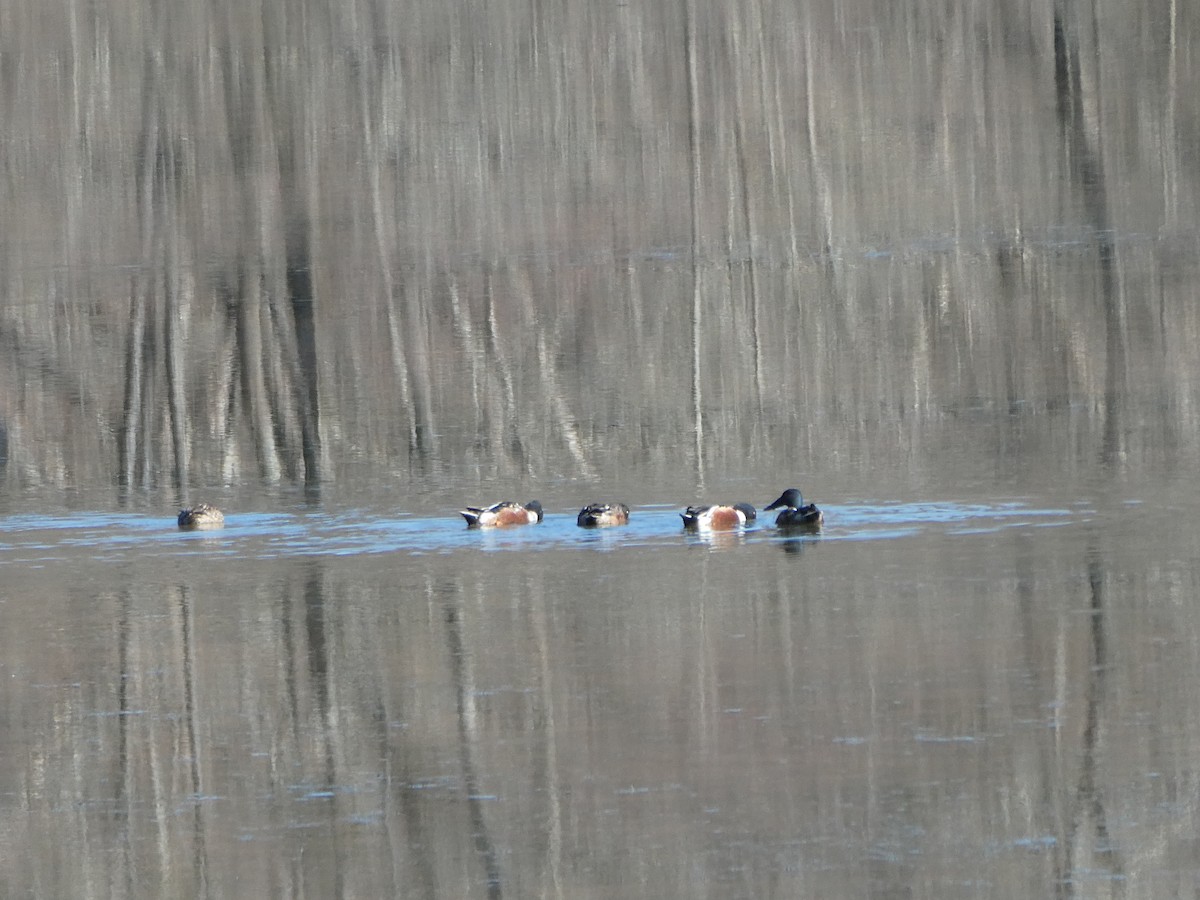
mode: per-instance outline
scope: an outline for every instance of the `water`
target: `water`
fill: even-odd
[[[551,876],[604,894],[749,896],[890,890],[919,879],[935,895],[986,889],[1025,894],[1062,877],[1110,885],[1129,879],[1131,862],[1105,846],[1155,840],[1178,824],[1192,786],[1194,717],[1187,685],[1200,663],[1190,593],[1199,547],[1143,503],[1064,505],[1008,500],[830,503],[822,536],[781,536],[767,520],[738,533],[687,535],[674,508],[635,506],[629,527],[584,531],[563,504],[549,504],[544,524],[503,531],[468,530],[452,517],[364,515],[361,510],[230,514],[224,531],[179,533],[168,518],[103,513],[6,519],[0,532],[4,601],[3,673],[21,727],[5,737],[5,795],[27,808],[11,871],[44,882],[40,851],[50,839],[113,842],[129,855],[91,854],[64,860],[61,884],[97,883],[128,872],[128,893],[269,892],[284,872],[320,894],[442,893],[447,881],[484,894],[490,884],[526,896]]]
[[[960,897],[1190,894],[1196,881],[1200,654],[1200,488],[1199,183],[1190,159],[1196,23],[1183,5],[947,9],[921,3],[411,4],[203,2],[161,21],[136,2],[46,4],[15,0],[0,32],[7,67],[0,262],[0,894],[37,897]],[[767,502],[791,485],[827,512],[821,535],[780,535],[768,515],[741,532],[686,534],[678,512],[694,502]],[[542,500],[546,522],[508,531],[468,531],[456,510],[505,498]],[[582,531],[575,512],[596,499],[630,504],[628,527]],[[174,510],[207,499],[227,512],[224,530],[181,534]]]
[[[760,519],[732,532],[689,532],[681,528],[680,509],[658,506],[634,507],[628,526],[580,529],[575,522],[576,510],[548,510],[544,522],[535,527],[464,529],[462,519],[385,516],[361,510],[283,514],[229,514],[221,530],[174,531],[159,517],[114,514],[87,514],[67,517],[13,516],[0,523],[0,549],[3,565],[47,565],[83,553],[89,560],[113,563],[202,555],[226,555],[236,558],[276,559],[281,557],[348,556],[394,553],[415,556],[475,549],[489,551],[635,550],[690,545],[719,545],[724,539],[741,544],[763,541],[786,545],[823,541],[888,539],[933,532],[948,536],[996,532],[1004,529],[1063,525],[1088,519],[1089,510],[1047,509],[1019,501],[978,504],[949,502],[824,505],[827,525],[819,535],[795,535],[773,527],[775,512],[763,512]]]

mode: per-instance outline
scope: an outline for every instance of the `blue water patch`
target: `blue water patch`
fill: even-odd
[[[946,735],[936,734],[925,732],[919,732],[914,735],[914,740],[919,743],[942,744],[972,744],[983,740],[975,735],[958,735],[954,734]]]
[[[1042,850],[1052,848],[1057,845],[1057,838],[1053,835],[1045,835],[1025,838],[1017,838],[1012,842],[1014,847],[1026,849]]]
[[[789,552],[802,552],[811,545],[831,541],[895,540],[933,531],[948,536],[968,536],[1020,528],[1059,526],[1087,520],[1092,514],[1087,508],[1067,509],[1008,499],[991,503],[943,501],[939,502],[825,504],[826,528],[818,534],[780,532],[768,512],[747,528],[725,532],[688,532],[683,530],[678,507],[661,505],[634,507],[628,526],[588,529],[576,526],[576,509],[548,510],[542,524],[498,529],[468,529],[458,516],[431,517],[353,509],[283,513],[228,513],[224,529],[180,532],[171,518],[115,513],[76,514],[61,516],[16,516],[0,519],[0,565],[38,566],[69,557],[108,562],[149,555],[265,558],[312,555],[357,556],[392,553],[425,554],[527,552],[549,549],[613,552],[632,547],[677,547],[724,551],[759,542],[773,542]]]

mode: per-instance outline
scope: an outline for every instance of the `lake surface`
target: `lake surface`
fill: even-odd
[[[1200,874],[1200,603],[1200,364],[1200,211],[1197,18],[1188,7],[962,7],[876,2],[657,4],[284,3],[213,0],[164,13],[133,3],[15,3],[0,16],[6,131],[0,157],[0,895],[19,897],[883,897],[1193,896]],[[780,534],[770,514],[735,532],[686,534],[678,513],[695,502],[767,502],[792,485],[826,511],[821,535]],[[542,501],[543,524],[499,531],[466,529],[458,509],[504,499]],[[180,533],[174,511],[204,499],[226,511],[223,530]],[[596,500],[630,504],[629,526],[578,529],[578,508]]]
[[[164,518],[103,513],[8,518],[0,530],[7,719],[2,774],[13,829],[6,872],[38,893],[410,895],[562,893],[606,896],[904,894],[1034,895],[1058,884],[1081,892],[1188,878],[1199,721],[1191,699],[1200,664],[1195,588],[1200,541],[1176,524],[1196,501],[1150,495],[1056,504],[1028,498],[830,503],[822,536],[783,536],[768,521],[736,533],[685,534],[675,508],[635,506],[628,528],[579,530],[572,510],[551,504],[544,524],[503,531],[469,530],[451,518],[317,510],[230,514],[225,530],[181,534]],[[1145,870],[1131,853],[1159,847],[1164,859]]]

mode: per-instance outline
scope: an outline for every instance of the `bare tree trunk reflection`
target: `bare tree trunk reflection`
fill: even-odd
[[[530,627],[539,666],[539,683],[541,740],[536,744],[534,768],[538,783],[542,785],[547,807],[545,813],[547,847],[544,854],[546,861],[542,895],[549,897],[563,897],[563,866],[564,826],[561,799],[564,794],[563,780],[559,768],[553,654],[548,638],[546,593],[539,589],[531,598],[529,613]]]
[[[494,266],[488,265],[485,270],[484,289],[487,307],[487,334],[489,358],[496,363],[504,409],[496,419],[497,423],[494,447],[502,450],[506,448],[519,469],[527,470],[529,457],[519,425],[513,370],[508,358],[498,322],[496,298],[496,282]]]
[[[185,367],[183,324],[184,313],[173,252],[168,254],[164,340],[164,354],[167,382],[169,423],[172,442],[171,455],[172,463],[171,467],[173,486],[180,503],[186,504],[188,499],[185,495],[190,463],[189,421],[184,389]],[[169,239],[168,244],[175,244],[174,239]]]
[[[730,58],[734,61],[735,82],[733,123],[741,217],[743,222],[745,247],[744,258],[748,279],[750,332],[749,341],[753,355],[754,407],[754,424],[762,423],[764,384],[762,340],[759,331],[759,307],[760,293],[758,265],[759,243],[755,199],[760,193],[756,171],[752,171],[748,155],[745,125],[747,121],[761,121],[759,117],[746,107],[746,95],[750,89],[740,76],[741,68],[736,62],[744,57],[747,51],[742,45],[742,31],[739,23],[734,21],[730,30]],[[743,253],[730,254],[729,264],[734,267],[742,259]],[[763,48],[760,43],[756,43],[753,54],[761,60]],[[756,86],[760,91],[764,88],[761,79]]]
[[[469,363],[472,389],[471,394],[474,404],[476,419],[475,426],[478,431],[488,418],[486,402],[481,398],[482,388],[485,372],[486,349],[482,338],[477,336],[470,313],[469,306],[463,302],[458,285],[452,278],[448,278],[446,288],[448,296],[454,332],[458,336],[461,349],[459,354]]]
[[[1115,261],[1115,250],[1110,236],[1104,241],[1100,260],[1103,298],[1105,306],[1106,350],[1104,404],[1106,417],[1104,426],[1102,458],[1105,463],[1111,465],[1120,461],[1124,454],[1124,435],[1123,412],[1126,389],[1126,335],[1124,302],[1119,292],[1114,271]]]
[[[333,678],[330,668],[329,627],[326,617],[326,602],[320,564],[314,563],[307,570],[304,591],[304,620],[307,651],[308,673],[316,705],[324,752],[323,788],[331,788],[339,783],[337,760],[336,721],[333,712]],[[333,859],[332,873],[333,885],[331,896],[344,897],[345,867],[342,863],[342,850],[338,820],[340,815],[338,793],[331,790],[325,806],[331,855]]]
[[[816,89],[814,68],[813,29],[811,21],[811,6],[805,5],[804,10],[804,92],[805,114],[803,119],[807,141],[809,177],[813,192],[814,217],[820,229],[821,255],[824,262],[826,278],[831,287],[836,287],[837,263],[840,258],[833,247],[834,223],[834,208],[830,178],[822,159],[818,137],[818,125],[814,99]]]
[[[237,302],[236,331],[242,399],[251,427],[251,439],[259,466],[260,476],[269,481],[277,481],[281,474],[275,443],[275,435],[267,389],[264,362],[265,350],[263,336],[262,321],[264,314],[261,279],[262,273],[252,270],[243,277],[241,294]]]
[[[126,492],[139,482],[139,468],[144,472],[146,434],[144,401],[148,377],[147,353],[149,348],[147,307],[153,297],[156,274],[151,264],[161,223],[158,216],[160,198],[158,194],[161,154],[160,94],[157,86],[163,82],[153,57],[146,60],[146,87],[141,110],[141,146],[137,173],[138,211],[142,267],[133,279],[126,353],[121,435],[119,443],[119,482]]]
[[[402,406],[407,419],[409,449],[412,454],[427,463],[437,457],[437,436],[433,423],[428,352],[424,329],[418,326],[423,309],[410,284],[397,283],[393,250],[397,243],[396,229],[391,212],[393,206],[384,195],[382,175],[391,171],[385,142],[380,139],[375,123],[383,102],[372,94],[372,88],[379,83],[379,77],[366,77],[363,72],[359,84],[364,150],[369,160],[368,183],[375,248],[379,263],[385,317],[387,324],[391,362]],[[397,308],[401,292],[405,298],[402,311]],[[413,354],[406,347],[407,339],[415,344]]]
[[[592,467],[584,450],[577,425],[568,400],[564,395],[554,361],[558,354],[551,351],[547,336],[551,323],[545,316],[539,316],[535,300],[537,292],[531,283],[528,267],[517,267],[516,272],[523,276],[515,287],[522,299],[525,319],[536,334],[537,357],[545,401],[540,407],[552,410],[557,429],[582,476],[591,477]]]
[[[209,805],[204,801],[205,792],[202,775],[202,750],[199,744],[197,721],[199,714],[196,703],[195,680],[194,612],[188,588],[184,585],[180,590],[177,607],[178,621],[179,657],[181,661],[182,704],[185,739],[184,753],[187,760],[189,784],[192,798],[193,897],[207,897],[208,869],[205,812]]]
[[[1091,81],[1085,89],[1078,31],[1067,19],[1064,4],[1056,4],[1054,29],[1056,108],[1065,144],[1073,185],[1078,189],[1098,246],[1101,300],[1105,316],[1106,348],[1102,460],[1110,465],[1120,460],[1124,452],[1123,412],[1126,383],[1126,312],[1115,274],[1116,256],[1103,160],[1101,117],[1102,106],[1099,59],[1094,61]],[[1093,52],[1098,55],[1097,24],[1093,16],[1090,36]]]
[[[312,223],[315,218],[318,168],[310,155],[310,142],[306,140],[311,97],[297,90],[286,54],[270,54],[267,84],[269,103],[279,123],[273,144],[276,148],[276,188],[282,233],[283,277],[274,281],[284,289],[286,303],[272,303],[277,332],[272,343],[279,379],[274,398],[275,420],[288,458],[295,458],[294,445],[298,444],[304,484],[310,499],[318,490],[323,476],[320,421]],[[273,46],[285,46],[288,21],[282,7],[272,22],[281,34],[268,38]],[[283,422],[295,422],[291,428],[283,429]]]
[[[1059,740],[1065,703],[1063,699],[1064,690],[1055,690],[1054,715],[1049,732],[1054,739],[1037,743],[1039,793],[1036,797],[1036,808],[1042,810],[1046,820],[1044,832],[1056,838],[1050,858],[1052,866],[1052,880],[1057,897],[1067,896],[1072,889],[1068,872],[1065,834],[1068,829],[1064,816],[1058,764]],[[1043,633],[1036,619],[1036,600],[1037,571],[1034,556],[1034,545],[1032,539],[1021,539],[1019,543],[1016,563],[1017,617],[1020,628],[1024,667],[1030,673],[1039,672],[1041,655],[1038,645]],[[1052,656],[1056,663],[1054,670],[1054,687],[1059,688],[1059,666],[1065,666],[1066,653],[1063,644],[1063,631],[1060,627],[1055,636],[1056,652]],[[1045,713],[1044,697],[1039,694],[1034,697],[1028,714],[1031,720]]]
[[[758,241],[755,228],[750,173],[745,150],[741,124],[743,116],[739,114],[736,118],[735,138],[740,176],[741,205],[747,245],[745,263],[747,268],[750,318],[750,343],[753,354],[754,388],[755,399],[754,408],[756,424],[762,421],[764,384],[762,343],[759,331],[759,316],[760,298],[758,266],[756,257]],[[729,264],[736,265],[735,260],[731,259]]]
[[[447,631],[448,653],[456,692],[459,751],[474,846],[484,867],[489,898],[502,897],[502,882],[496,850],[483,813],[473,750],[478,739],[475,733],[473,701],[473,688],[468,671],[462,633],[460,602],[461,590],[458,586],[448,586],[443,589],[444,597],[443,608]]]
[[[130,740],[129,731],[133,718],[130,714],[130,693],[132,681],[131,675],[130,628],[131,610],[134,602],[128,591],[122,591],[120,599],[120,610],[116,624],[117,674],[118,682],[116,688],[117,728],[116,764],[117,770],[114,774],[114,808],[126,831],[132,827],[134,817],[131,813],[134,778],[130,756]],[[126,896],[134,896],[135,862],[133,855],[133,842],[125,839],[122,843],[121,867],[125,875]]]
[[[1090,80],[1085,89],[1081,43],[1087,40],[1094,55],[1100,53],[1094,7],[1090,30],[1070,16],[1066,3],[1058,2],[1054,14],[1054,66],[1057,115],[1065,147],[1072,185],[1078,190],[1097,244],[1101,300],[1105,315],[1106,353],[1101,459],[1108,465],[1118,461],[1123,453],[1122,414],[1125,393],[1126,347],[1124,303],[1117,284],[1115,251],[1103,161],[1099,59],[1093,60]],[[1059,896],[1074,896],[1080,862],[1078,858],[1089,824],[1092,834],[1088,859],[1104,862],[1114,894],[1123,895],[1124,870],[1109,832],[1103,796],[1097,782],[1096,769],[1103,736],[1101,715],[1108,664],[1105,610],[1105,579],[1100,548],[1093,544],[1088,551],[1087,564],[1090,592],[1089,659],[1084,695],[1085,720],[1082,734],[1081,769],[1067,821],[1058,889]]]
[[[1104,799],[1096,779],[1097,758],[1101,741],[1101,723],[1100,714],[1109,668],[1105,611],[1105,576],[1100,548],[1094,546],[1089,550],[1090,622],[1092,662],[1086,705],[1086,723],[1083,738],[1084,752],[1078,792],[1081,804],[1093,819],[1096,833],[1095,846],[1096,854],[1105,864],[1118,895],[1123,895],[1125,869],[1108,828]]]
[[[325,785],[336,784],[335,760],[331,736],[331,693],[327,626],[325,616],[325,600],[318,573],[310,571],[304,589],[304,628],[307,650],[307,667],[319,718],[323,728],[324,755],[325,771],[323,775]]]
[[[689,191],[691,234],[690,239],[690,260],[692,291],[691,317],[692,331],[692,393],[696,478],[698,490],[704,491],[705,480],[703,402],[701,372],[702,302],[699,268],[702,253],[701,196],[702,189],[701,180],[702,165],[699,142],[700,112],[699,108],[695,8],[693,0],[683,0],[684,38],[684,52],[687,70],[688,124],[688,137],[690,168]]]
[[[224,310],[222,346],[218,376],[219,389],[213,392],[217,402],[214,415],[223,445],[221,472],[223,481],[231,481],[236,473],[238,464],[237,443],[235,439],[235,424],[239,407],[239,388],[241,381],[241,368],[238,350],[238,335],[237,320],[239,312],[238,289],[240,274],[236,282],[224,282],[219,291]]]
[[[142,399],[145,376],[144,356],[146,344],[146,298],[136,277],[132,287],[131,305],[125,355],[124,392],[120,438],[118,445],[119,467],[119,480],[125,493],[135,485],[137,464],[142,443]]]
[[[389,694],[385,697],[379,723],[380,759],[384,761],[385,782],[384,819],[389,831],[389,847],[403,847],[407,853],[401,855],[393,848],[393,869],[396,873],[395,884],[404,883],[409,896],[436,897],[437,878],[435,862],[422,812],[421,793],[414,788],[419,779],[418,755],[409,740],[390,740],[390,723],[406,721],[410,710],[388,703]],[[395,829],[403,832],[399,838],[391,837],[393,817],[390,809],[393,802],[398,805],[400,821]],[[427,577],[424,586],[424,598],[430,605],[436,605],[432,578]]]
[[[1074,896],[1077,877],[1081,864],[1078,856],[1090,837],[1087,860],[1082,863],[1083,868],[1095,868],[1094,862],[1102,863],[1115,896],[1124,896],[1125,869],[1109,829],[1104,797],[1097,781],[1097,759],[1101,749],[1103,735],[1101,714],[1109,663],[1105,625],[1105,576],[1100,549],[1093,544],[1088,551],[1090,664],[1084,694],[1085,721],[1082,736],[1080,773],[1068,820],[1063,850],[1064,860],[1059,888],[1060,896]]]
[[[287,280],[295,340],[298,369],[294,394],[294,401],[299,414],[301,450],[304,468],[304,484],[311,497],[319,490],[322,475],[320,429],[320,409],[318,383],[318,359],[312,275],[312,261],[307,234],[295,237],[289,242]]]
[[[185,505],[189,500],[185,495],[190,462],[189,422],[184,390],[185,374],[185,311],[182,294],[183,268],[180,258],[180,236],[177,228],[170,226],[164,238],[164,278],[163,353],[165,365],[168,397],[167,407],[171,439],[171,470],[174,490],[180,503]],[[176,162],[173,154],[166,159],[164,179],[166,185],[173,185],[177,179]]]

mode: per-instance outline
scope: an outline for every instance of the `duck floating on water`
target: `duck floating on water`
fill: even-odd
[[[630,512],[629,507],[623,503],[593,503],[584,507],[578,514],[577,523],[580,527],[602,527],[628,524]]]
[[[179,528],[189,530],[197,529],[220,528],[224,523],[224,515],[220,510],[210,504],[202,502],[192,507],[184,508],[179,511],[177,520]]]
[[[805,504],[800,489],[788,488],[774,501],[765,507],[765,511],[781,508],[775,523],[780,528],[819,530],[823,523],[823,512],[814,504]]]
[[[485,508],[467,507],[459,512],[466,520],[468,527],[498,527],[541,523],[544,516],[542,505],[536,499],[523,505],[513,501],[503,501]]]
[[[681,515],[685,529],[690,530],[726,530],[738,528],[755,521],[757,516],[755,508],[747,503],[736,503],[727,505],[712,505],[688,507]]]

